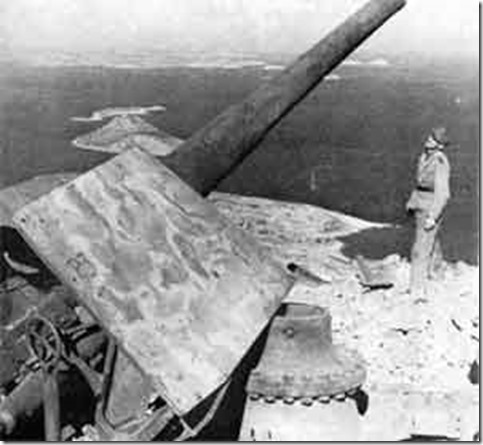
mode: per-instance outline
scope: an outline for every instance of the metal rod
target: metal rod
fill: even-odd
[[[44,376],[43,389],[44,411],[44,432],[46,441],[58,442],[61,438],[60,419],[60,398],[58,381],[57,376],[57,372],[55,369],[43,372]]]

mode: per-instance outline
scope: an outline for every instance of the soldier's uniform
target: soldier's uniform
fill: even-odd
[[[428,139],[435,146],[428,149],[427,145],[418,162],[416,185],[406,206],[407,210],[414,212],[415,222],[415,238],[411,253],[411,264],[410,287],[411,293],[417,294],[423,292],[426,281],[442,259],[441,248],[437,236],[444,209],[450,197],[450,188],[449,184],[450,170],[449,161],[441,149],[449,143],[443,129],[434,130]]]

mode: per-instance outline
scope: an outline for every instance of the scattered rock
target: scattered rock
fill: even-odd
[[[480,374],[479,365],[477,361],[473,361],[470,367],[470,370],[468,374],[468,378],[470,382],[474,385],[479,385]]]

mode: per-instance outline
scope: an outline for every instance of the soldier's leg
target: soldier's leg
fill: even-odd
[[[428,278],[431,255],[433,249],[436,231],[433,229],[428,231],[424,229],[424,224],[426,216],[424,211],[415,211],[415,237],[411,252],[410,290],[412,294],[421,295],[424,293],[426,283]]]
[[[438,274],[442,268],[444,262],[442,249],[441,244],[438,233],[436,233],[431,256],[430,264],[429,277],[432,279],[436,279],[438,276]],[[439,227],[435,231],[438,232]]]

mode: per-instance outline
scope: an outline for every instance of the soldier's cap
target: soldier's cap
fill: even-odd
[[[447,137],[447,132],[445,127],[436,127],[431,130],[431,132],[430,136],[439,144],[443,146],[447,146],[450,145],[450,140],[448,136]]]

